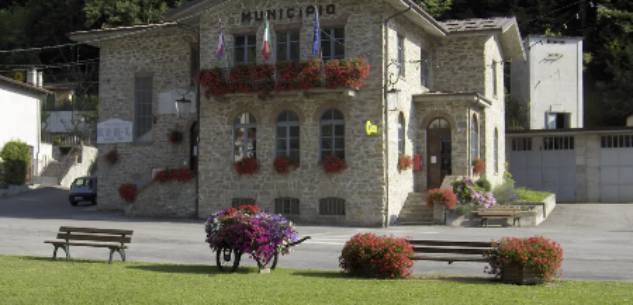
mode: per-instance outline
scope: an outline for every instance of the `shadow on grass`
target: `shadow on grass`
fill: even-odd
[[[71,258],[70,260],[65,259],[65,255],[60,255],[62,256],[58,256],[56,260],[52,260],[52,257],[39,257],[27,256],[21,257],[22,259],[27,260],[47,262],[60,263],[68,263],[87,264],[85,263],[94,264],[104,264],[108,265],[108,261],[106,260],[81,259],[75,259]],[[113,264],[117,263],[117,261],[113,261]],[[118,261],[118,263],[123,263],[120,261]]]
[[[497,278],[475,277],[442,276],[416,275],[411,275],[403,280],[420,281],[440,281],[455,282],[467,284],[492,284],[501,282]],[[328,279],[345,279],[368,280],[376,280],[376,278],[369,277],[353,276],[348,275],[342,272],[320,271],[294,271],[290,274],[294,276],[312,277]]]
[[[176,273],[199,274],[213,275],[231,274],[228,272],[222,272],[218,270],[216,266],[208,265],[188,265],[166,264],[162,264],[158,265],[136,265],[126,266],[127,268],[145,271],[159,272],[164,273]],[[238,274],[248,274],[254,272],[252,268],[239,268],[233,273]]]

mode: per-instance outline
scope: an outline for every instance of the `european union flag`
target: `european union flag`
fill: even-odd
[[[312,55],[314,56],[318,54],[319,54],[320,31],[318,12],[317,8],[316,10],[315,8],[315,19],[314,23],[315,23],[314,27],[313,42],[313,46]]]

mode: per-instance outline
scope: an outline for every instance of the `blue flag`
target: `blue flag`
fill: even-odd
[[[320,31],[320,30],[318,14],[318,9],[315,8],[315,19],[314,24],[315,22],[314,29],[313,40],[313,44],[312,55],[315,56],[319,54]]]

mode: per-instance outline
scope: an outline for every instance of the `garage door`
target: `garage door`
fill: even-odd
[[[512,148],[510,154],[510,171],[516,183],[516,187],[525,187],[533,190],[544,191],[555,193],[559,202],[572,202],[576,201],[576,157],[574,147],[574,137],[547,137],[540,139],[538,145],[533,145],[533,138],[512,138]]]
[[[600,194],[601,202],[612,203],[633,203],[633,135],[607,135],[601,137],[600,164]]]

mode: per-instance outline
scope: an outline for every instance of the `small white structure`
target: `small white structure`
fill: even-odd
[[[583,128],[583,49],[581,37],[555,37],[530,35],[523,41],[527,60],[523,62],[512,62],[511,67],[511,97],[529,110],[528,119],[530,129],[556,129]]]
[[[32,158],[32,170],[33,176],[37,176],[41,170],[39,166],[40,160],[43,158],[44,150],[41,145],[40,135],[41,125],[41,103],[50,92],[42,88],[37,86],[37,73],[33,71],[29,71],[28,80],[31,83],[23,83],[0,75],[0,149],[7,142],[14,140],[19,140],[24,142],[31,147]],[[50,155],[50,147],[48,150]]]

